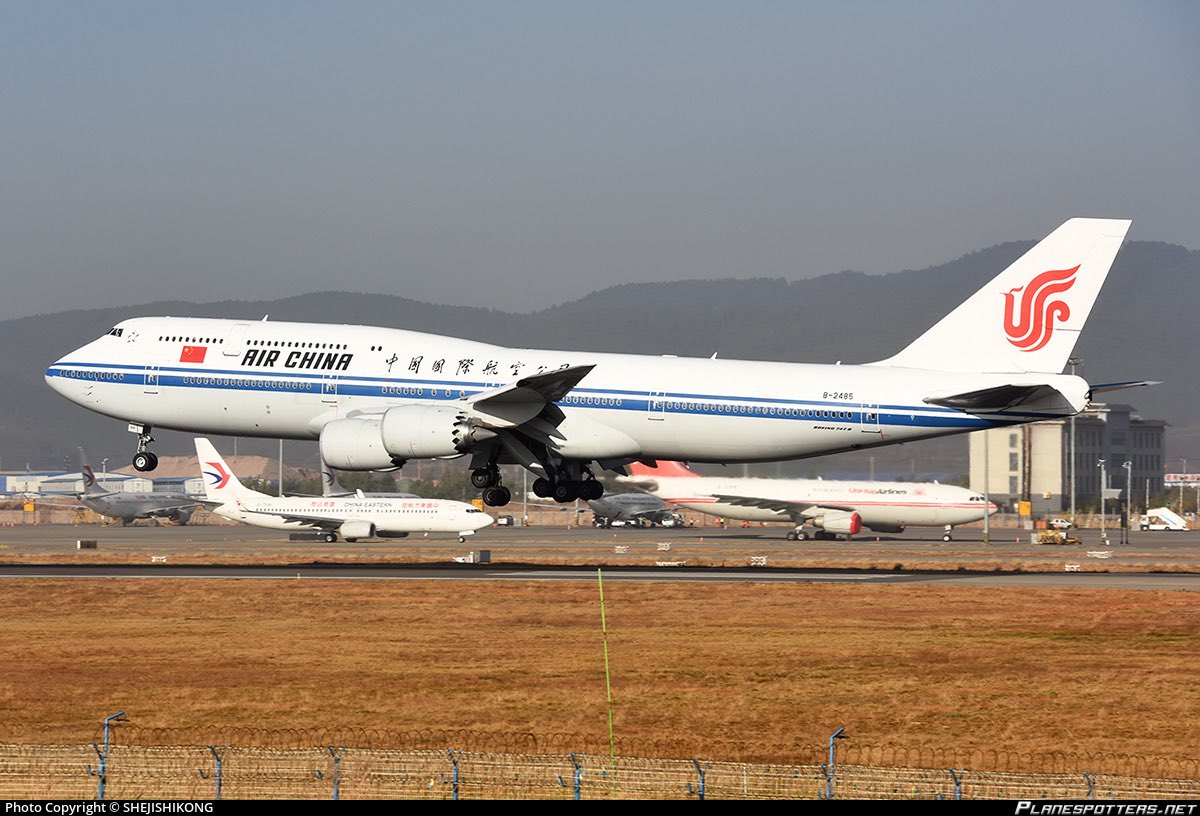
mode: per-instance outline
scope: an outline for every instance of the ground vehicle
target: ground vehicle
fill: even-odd
[[[1080,545],[1082,540],[1077,537],[1070,536],[1058,529],[1049,529],[1037,532],[1033,538],[1034,543],[1041,545]]]
[[[1139,524],[1140,529],[1144,531],[1185,531],[1189,529],[1187,521],[1166,507],[1150,508],[1140,519]]]
[[[1072,528],[1072,524],[1069,520],[1062,518],[1054,518],[1048,522],[1048,527],[1057,530],[1064,530]]]

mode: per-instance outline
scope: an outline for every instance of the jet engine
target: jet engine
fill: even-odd
[[[820,516],[813,519],[814,525],[828,532],[836,534],[851,535],[859,533],[862,528],[861,517],[857,512],[830,510],[825,512]]]
[[[383,444],[381,433],[381,420],[352,418],[331,421],[322,427],[319,443],[321,456],[324,463],[333,468],[354,471],[388,469],[396,466]]]
[[[473,426],[466,413],[457,407],[436,405],[406,405],[392,408],[384,412],[381,429],[383,444],[388,453],[401,459],[446,457],[465,453],[473,444],[496,435],[490,430]]]
[[[333,420],[323,426],[320,436],[320,449],[323,462],[336,469],[357,471],[389,469],[411,458],[432,458],[456,456],[466,452],[476,443],[494,436],[492,431],[474,425],[464,411],[455,406],[423,405],[406,405],[389,408],[380,419],[352,418]]]
[[[368,521],[347,520],[340,525],[339,530],[340,535],[348,542],[353,542],[361,538],[370,538],[374,536],[375,532],[375,525]]]

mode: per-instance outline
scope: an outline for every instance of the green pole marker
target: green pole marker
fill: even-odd
[[[608,711],[608,720],[610,744],[610,759],[615,763],[614,713],[606,622],[602,575],[602,569],[597,568],[601,616],[605,674]]]

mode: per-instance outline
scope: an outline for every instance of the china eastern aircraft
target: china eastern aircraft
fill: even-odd
[[[314,530],[322,533],[326,541],[335,542],[340,537],[351,543],[364,538],[402,538],[413,532],[448,532],[456,534],[460,541],[494,522],[492,517],[471,505],[458,501],[417,498],[371,498],[359,492],[351,497],[275,497],[245,488],[207,438],[196,438],[195,445],[208,503],[216,514],[228,519],[266,528],[286,530]]]
[[[897,533],[911,526],[945,526],[944,541],[952,540],[951,527],[981,520],[998,509],[981,495],[962,487],[941,484],[809,479],[779,479],[700,476],[678,462],[660,462],[648,467],[640,462],[630,465],[631,476],[618,478],[664,501],[711,515],[749,521],[792,521],[796,527],[785,535],[788,540],[807,540],[806,524],[815,527],[817,539],[857,535],[864,527],[877,532]]]
[[[593,465],[620,472],[633,461],[757,462],[796,459],[1074,415],[1086,407],[1092,393],[1133,384],[1090,385],[1079,377],[1061,373],[1131,223],[1125,220],[1075,218],[1066,222],[912,343],[889,359],[858,365],[807,364],[514,348],[424,333],[380,327],[198,318],[140,317],[126,320],[46,368],[45,379],[58,393],[91,410],[126,421],[139,438],[133,467],[151,471],[158,461],[149,448],[153,426],[197,433],[316,440],[324,462],[339,470],[395,469],[411,459],[469,456],[474,484],[489,505],[504,506],[511,494],[501,483],[499,464],[521,464],[537,475],[532,491],[562,502],[603,496]]]

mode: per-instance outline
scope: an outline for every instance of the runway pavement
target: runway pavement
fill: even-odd
[[[1097,531],[1082,531],[1086,541],[1076,548],[1033,545],[1025,531],[996,530],[989,545],[982,544],[979,530],[958,530],[956,541],[929,540],[913,533],[838,541],[787,542],[782,527],[601,530],[588,527],[491,528],[462,545],[453,537],[435,536],[355,543],[291,542],[281,533],[245,527],[119,527],[34,525],[0,529],[0,578],[209,578],[275,580],[505,580],[537,581],[594,580],[596,566],[603,566],[607,581],[848,583],[950,583],[995,586],[1177,589],[1200,590],[1200,533],[1133,532],[1128,545],[1100,541]],[[488,549],[492,563],[454,563]],[[78,539],[96,540],[96,550],[77,550]]]

